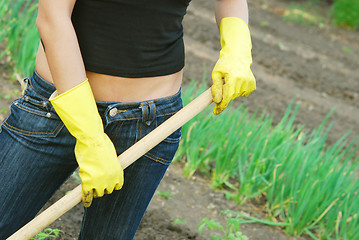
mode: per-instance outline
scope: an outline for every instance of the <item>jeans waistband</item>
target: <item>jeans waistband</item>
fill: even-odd
[[[150,125],[156,117],[159,117],[167,115],[171,115],[177,112],[183,107],[182,103],[181,94],[181,88],[176,94],[168,97],[160,98],[146,101],[125,103],[123,102],[106,102],[97,101],[98,109],[101,115],[105,116],[108,123],[113,121],[126,120],[141,119],[145,124]]]
[[[107,101],[96,101],[100,115],[105,116],[108,122],[121,120],[138,119],[142,119],[143,123],[149,124],[155,117],[172,114],[176,112],[182,108],[181,88],[177,93],[171,96],[146,101],[136,102],[129,102]],[[48,99],[50,96],[56,89],[55,85],[47,81],[38,74],[35,70],[28,83],[36,92],[45,98]]]
[[[44,97],[44,98],[49,99],[50,96],[56,89],[55,85],[41,77],[35,70],[33,74],[30,78],[31,79],[25,78],[25,82],[27,80],[29,85],[39,94]]]

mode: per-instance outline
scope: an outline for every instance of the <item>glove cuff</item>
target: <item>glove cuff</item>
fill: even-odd
[[[249,51],[252,49],[251,37],[249,29],[247,23],[240,18],[236,17],[226,17],[221,20],[220,29],[221,41],[221,45],[222,49],[230,45],[231,49],[240,49],[244,50]]]
[[[99,132],[103,132],[103,126],[101,118],[99,115],[96,103],[89,83],[87,79],[85,81],[71,89],[59,95],[58,96],[56,90],[50,97],[50,101],[56,112],[64,123],[68,130],[74,137],[78,139],[84,136],[87,138],[92,137],[90,136],[96,137]]]

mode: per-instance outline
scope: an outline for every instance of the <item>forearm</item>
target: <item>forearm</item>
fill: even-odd
[[[248,25],[248,8],[247,1],[245,0],[215,0],[215,11],[216,21],[219,27],[222,19],[222,18],[229,17],[238,17],[245,21]]]
[[[52,78],[59,93],[60,94],[78,85],[86,79],[86,74],[80,50],[77,39],[76,34],[71,21],[71,14],[72,10],[69,9],[65,11],[57,11],[54,15],[53,6],[49,7],[47,3],[42,4],[42,6],[40,1],[39,8],[39,14],[37,20],[37,26],[42,40],[46,50],[46,58],[51,72]]]

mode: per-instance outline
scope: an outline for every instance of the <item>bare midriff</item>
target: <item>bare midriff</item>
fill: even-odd
[[[155,77],[135,78],[126,78],[102,74],[87,71],[86,74],[92,89],[94,96],[97,101],[109,101],[132,102],[137,102],[166,97],[176,94],[179,90],[181,85],[183,74],[183,70],[181,70],[173,74]],[[41,47],[40,47],[36,57],[36,70],[39,75],[46,80],[53,83],[53,81],[49,67],[46,58],[45,54]]]

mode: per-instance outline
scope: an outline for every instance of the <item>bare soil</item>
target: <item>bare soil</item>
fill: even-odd
[[[250,111],[265,111],[274,116],[274,124],[280,120],[292,99],[301,104],[296,120],[296,124],[303,125],[309,130],[318,127],[330,110],[335,109],[330,119],[334,125],[328,137],[328,145],[332,144],[351,129],[348,140],[353,140],[359,133],[359,32],[342,29],[328,25],[321,28],[315,25],[303,26],[299,24],[283,21],[282,16],[288,6],[288,1],[272,0],[255,0],[249,1],[250,15],[250,28],[252,36],[254,62],[252,68],[257,80],[257,90],[247,98],[236,99],[236,104],[244,102]],[[209,181],[198,175],[186,180],[182,175],[180,162],[171,165],[159,187],[159,192],[172,192],[167,200],[156,193],[135,237],[136,240],[189,239],[206,239],[210,236],[208,232],[202,235],[198,235],[198,226],[203,218],[215,219],[224,225],[227,219],[218,213],[223,210],[233,210],[261,218],[265,218],[265,199],[256,199],[240,206],[226,200],[223,192],[209,189]],[[186,52],[186,63],[184,85],[193,79],[199,81],[205,76],[210,87],[210,74],[219,54],[219,35],[213,15],[213,1],[203,0],[192,0],[184,21]],[[50,226],[63,230],[58,239],[76,239],[80,229],[83,209],[79,204]],[[240,230],[252,240],[308,239],[306,237],[296,238],[285,235],[282,229],[259,224],[243,224]],[[0,63],[0,109],[6,109],[14,98],[20,94],[20,85],[15,81],[8,81],[9,72],[3,59]],[[48,206],[78,184],[75,178],[70,178],[46,206]],[[174,219],[184,219],[186,224],[175,224]],[[4,119],[8,113],[4,110],[0,112],[0,120]]]

